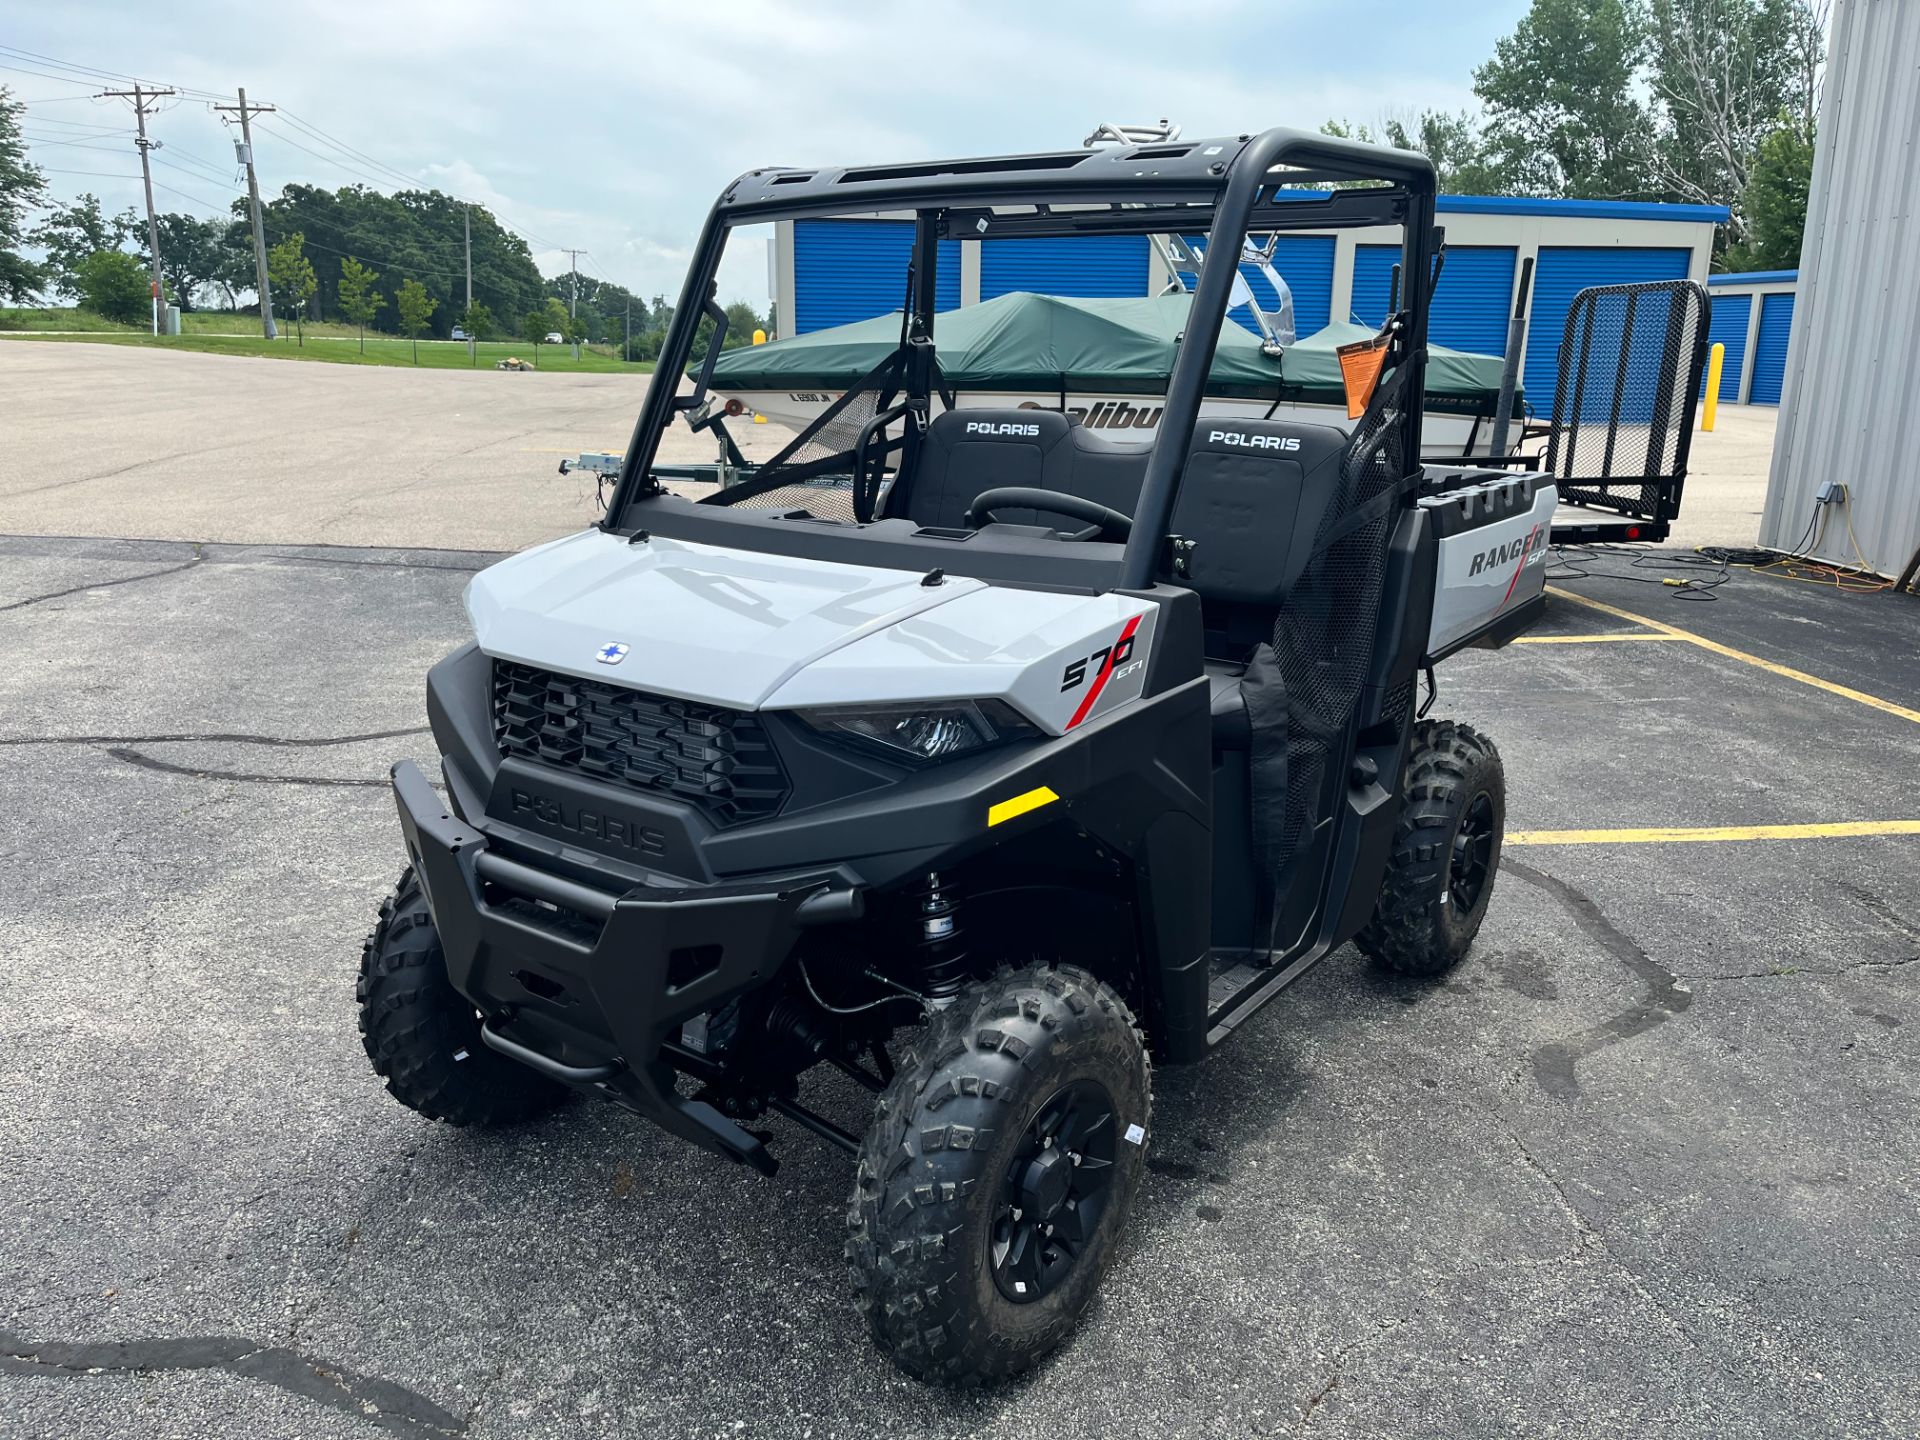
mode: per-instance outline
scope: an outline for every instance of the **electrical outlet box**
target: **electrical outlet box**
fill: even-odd
[[[1816,493],[1815,500],[1816,505],[1822,506],[1842,501],[1846,498],[1846,487],[1839,482],[1828,481],[1823,483]]]

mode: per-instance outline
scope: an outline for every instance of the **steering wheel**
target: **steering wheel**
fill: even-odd
[[[1132,521],[1129,516],[1096,502],[1072,494],[1031,487],[996,487],[983,492],[975,498],[964,517],[965,526],[976,530],[994,521],[993,510],[998,507],[1031,509],[1065,516],[1088,523],[1088,529],[1072,533],[1067,538],[1078,542],[1097,538],[1113,542],[1125,542],[1131,533]]]

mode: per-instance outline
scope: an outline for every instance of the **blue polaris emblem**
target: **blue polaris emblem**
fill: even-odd
[[[630,646],[617,642],[609,642],[598,650],[595,657],[600,664],[616,665],[622,662],[629,652]]]

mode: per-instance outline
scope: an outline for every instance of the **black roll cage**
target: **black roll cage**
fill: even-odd
[[[1427,285],[1404,284],[1392,362],[1406,369],[1403,394],[1423,395],[1428,303],[1443,238],[1435,225],[1435,176],[1429,160],[1417,153],[1282,127],[1238,137],[1026,155],[812,170],[773,168],[750,171],[726,187],[707,217],[654,375],[678,377],[688,364],[701,317],[715,310],[715,278],[729,229],[736,226],[853,213],[912,211],[915,225],[903,395],[924,414],[932,393],[938,241],[944,238],[987,239],[1121,233],[1208,233],[1209,237],[1193,296],[1187,336],[1176,357],[1120,571],[1119,588],[1138,589],[1153,584],[1197,416],[1247,233],[1399,224],[1403,231],[1402,275],[1428,277]],[[655,492],[647,482],[661,437],[674,415],[700,402],[657,380],[648,390],[603,527],[628,530],[630,506]],[[1421,404],[1399,407],[1405,456],[1420,455]],[[1288,188],[1378,182],[1319,194]],[[910,426],[905,466],[918,437]]]

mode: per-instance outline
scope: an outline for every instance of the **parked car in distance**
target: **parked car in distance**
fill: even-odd
[[[546,335],[543,343],[555,345],[565,343],[563,334],[557,332],[550,332]]]
[[[456,341],[466,341],[471,338],[464,328],[456,325],[451,329],[450,339]]]

